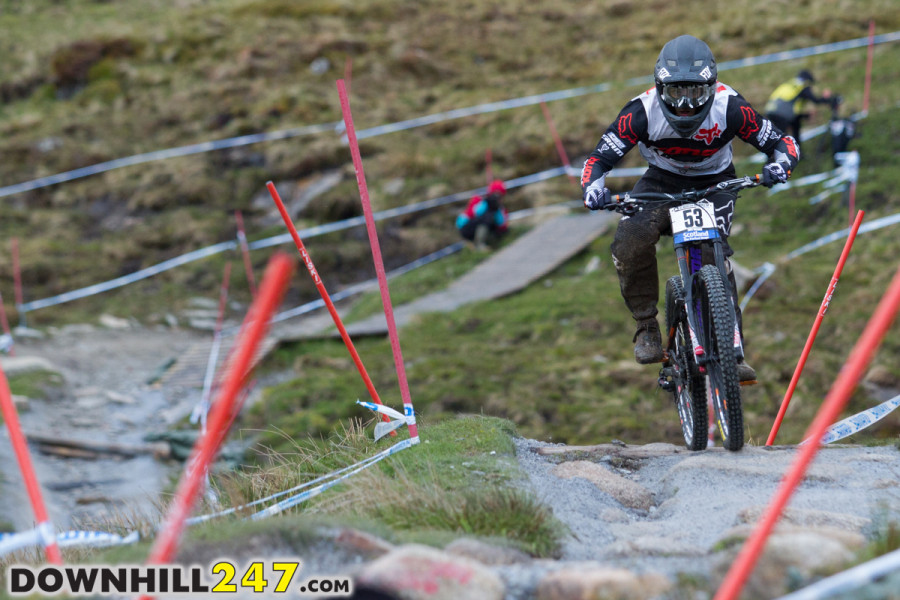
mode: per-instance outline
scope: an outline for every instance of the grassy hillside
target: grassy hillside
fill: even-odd
[[[672,2],[537,3],[514,0],[452,2],[373,0],[70,0],[34,0],[1,9],[5,54],[0,70],[0,186],[140,152],[341,119],[334,83],[352,65],[351,100],[357,127],[362,128],[460,107],[649,74],[662,42],[687,31],[708,40],[720,61],[860,37],[875,17],[879,33],[900,30],[900,9],[893,0],[844,0],[830,3],[739,0],[704,8],[703,18]],[[521,533],[514,544],[539,556],[555,553],[559,526],[528,498],[508,493],[504,485],[514,477],[508,436],[515,430],[528,437],[573,443],[681,441],[670,398],[656,389],[656,370],[632,362],[632,323],[621,301],[605,235],[571,261],[521,294],[445,314],[425,316],[400,332],[424,444],[348,490],[379,493],[395,511],[350,514],[327,494],[313,505],[317,512],[391,528],[390,539],[440,540],[440,535]],[[15,235],[21,247],[27,301],[131,272],[191,249],[234,238],[233,210],[243,210],[251,240],[284,231],[267,220],[268,200],[255,201],[269,179],[304,187],[332,169],[342,181],[297,215],[304,226],[361,213],[348,150],[331,134],[256,145],[134,167],[1,199],[0,291],[11,305],[12,273],[8,242]],[[362,414],[352,401],[367,395],[341,343],[323,341],[280,348],[263,368],[294,377],[269,389],[240,426],[269,430],[260,443],[285,454],[261,460],[258,474],[226,484],[232,500],[250,499],[297,482],[295,473],[315,474],[371,454],[374,446],[357,432],[328,438],[334,427]],[[492,149],[494,174],[505,179],[557,166],[559,159],[538,106],[467,118],[367,140],[361,149],[376,210],[483,185],[486,149]],[[841,249],[839,242],[782,265],[745,313],[749,357],[762,384],[744,391],[749,443],[763,444]],[[779,438],[783,442],[798,441],[897,266],[900,244],[891,228],[858,239]],[[768,195],[757,189],[742,196],[733,243],[739,263],[753,268],[847,224],[847,210],[837,197],[810,207],[807,189]],[[861,150],[863,165],[857,200],[869,220],[900,211],[897,168],[900,86],[895,82],[900,46],[876,47],[870,113],[852,147]],[[219,256],[127,288],[29,315],[29,324],[40,326],[95,318],[99,312],[139,316],[150,324],[194,294],[215,297],[223,262],[236,256]],[[846,98],[846,113],[862,106],[865,48],[720,74],[760,108],[771,88],[804,67]],[[621,105],[642,89],[622,85],[607,93],[551,103],[550,109],[571,158],[587,154]],[[451,209],[394,221],[380,231],[389,268],[456,240]],[[307,245],[330,290],[372,274],[370,254],[362,231],[317,238]],[[395,280],[391,292],[396,303],[441,286],[484,258],[467,251]],[[362,338],[356,345],[385,403],[401,404],[388,341]],[[568,181],[563,178],[513,191],[508,200],[512,210],[577,198]],[[876,359],[878,384],[900,389],[897,336],[890,334]],[[900,420],[894,415],[853,441],[896,443]],[[812,141],[796,177],[827,169],[828,159]],[[317,297],[304,273],[299,274],[288,302]],[[205,528],[198,537],[223,548],[235,529]],[[130,548],[106,562],[142,561],[147,547]],[[875,404],[872,392],[859,389],[847,413]],[[300,537],[301,522],[276,522],[277,535]],[[471,478],[447,476],[451,464],[472,463]],[[663,278],[675,269],[665,243],[659,252]],[[233,277],[233,297],[250,299],[241,277]],[[377,310],[378,298],[368,297],[357,310]],[[324,73],[310,69],[316,59],[328,59]],[[268,254],[257,252],[253,262],[261,269]],[[404,519],[430,519],[424,530]],[[461,412],[487,418],[446,419]],[[621,166],[642,164],[635,152]],[[595,256],[601,263],[596,272],[585,269]],[[747,147],[737,147],[739,160],[751,156]],[[759,168],[740,162],[739,173]]]
[[[359,128],[464,106],[649,74],[662,41],[688,30],[710,41],[720,61],[863,36],[873,16],[880,32],[900,29],[900,12],[891,0],[841,2],[839,9],[811,4],[790,14],[781,3],[739,1],[724,9],[709,7],[701,23],[676,4],[615,2],[588,6],[559,6],[515,0],[467,3],[315,0],[158,0],[147,2],[38,0],[4,7],[0,20],[6,35],[0,78],[0,183],[7,185],[132,154],[239,135],[341,120],[334,82],[351,67],[351,101]],[[244,211],[251,240],[284,231],[263,217],[272,209],[262,184],[269,179],[307,184],[326,169],[339,169],[344,180],[298,215],[305,225],[360,213],[348,150],[330,133],[145,164],[4,198],[0,238],[19,237],[27,301],[125,274],[183,252],[235,237],[234,210]],[[505,179],[558,165],[558,157],[537,106],[469,118],[367,140],[362,150],[376,208],[400,205],[483,184],[485,149],[492,148],[495,174]],[[215,294],[224,255],[98,297],[31,314],[34,325],[83,319],[102,311],[154,316],[179,305],[188,291]],[[863,49],[733,72],[724,77],[758,105],[774,85],[804,65],[846,96],[850,107],[860,107]],[[617,108],[639,88],[551,103],[550,107],[571,157],[587,153]],[[396,221],[383,232],[389,266],[440,247],[455,237],[444,212]],[[351,235],[316,239],[317,262],[334,287],[370,273],[365,243]],[[897,49],[890,46],[877,48],[873,109],[893,107],[899,98],[891,80]],[[572,198],[570,184],[561,180],[513,194],[515,208]],[[11,298],[11,257],[6,243],[0,253],[0,290]],[[300,277],[290,299],[315,297],[310,283]],[[235,297],[247,299],[246,283],[236,276]],[[260,269],[268,256],[255,252],[254,263]]]

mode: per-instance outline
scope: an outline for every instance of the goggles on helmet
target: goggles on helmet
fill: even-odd
[[[675,108],[697,108],[703,105],[715,94],[715,84],[688,83],[680,83],[676,84],[662,84],[661,99],[667,104]]]

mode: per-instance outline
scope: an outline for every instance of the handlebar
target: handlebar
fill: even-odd
[[[619,212],[624,215],[630,215],[640,210],[645,206],[652,205],[662,206],[668,204],[698,202],[716,191],[737,191],[761,185],[761,175],[757,174],[752,176],[746,176],[721,182],[705,188],[690,189],[675,193],[645,192],[629,192],[613,195],[610,203],[605,206],[606,210]]]

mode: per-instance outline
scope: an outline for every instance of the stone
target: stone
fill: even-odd
[[[366,532],[351,528],[345,528],[340,531],[336,538],[337,544],[354,551],[370,556],[381,556],[391,551],[395,546],[387,541]]]
[[[117,317],[107,314],[102,314],[98,320],[101,325],[109,329],[120,330],[128,329],[132,326],[129,320]]]
[[[58,372],[56,368],[50,361],[39,357],[23,356],[7,357],[0,357],[0,365],[7,376],[11,376],[29,372],[40,371]]]
[[[788,524],[806,527],[821,527],[826,526],[856,532],[863,530],[871,523],[870,519],[847,514],[811,509],[804,509],[789,507],[783,511],[778,524]],[[754,524],[758,522],[767,507],[763,506],[753,506],[742,509],[738,514],[738,519],[740,523]]]
[[[588,461],[572,461],[559,464],[553,468],[552,474],[561,478],[567,478],[579,477],[587,480],[628,508],[647,510],[653,505],[653,497],[651,492],[642,486],[614,473],[595,463]]]
[[[604,566],[597,563],[584,563],[565,567],[544,576],[538,584],[535,595],[535,600],[641,600],[660,596],[671,588],[671,583],[663,576],[649,573],[640,576],[628,570]]]
[[[399,547],[362,567],[354,579],[356,585],[366,588],[384,590],[404,600],[503,600],[506,590],[500,578],[484,565],[470,559],[455,555],[427,546],[416,544],[407,544]]]
[[[481,541],[469,538],[459,538],[445,547],[445,551],[451,554],[473,559],[485,565],[491,566],[516,564],[530,561],[529,555],[517,549],[489,544]]]

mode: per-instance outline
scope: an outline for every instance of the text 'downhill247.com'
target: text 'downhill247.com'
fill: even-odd
[[[195,565],[76,565],[66,566],[44,565],[39,567],[19,565],[11,566],[6,569],[7,592],[12,596],[47,595],[67,594],[76,596],[99,595],[142,594],[157,596],[170,596],[218,593],[226,595],[244,592],[305,596],[345,598],[352,594],[353,586],[349,577],[329,576],[299,578],[302,563],[296,560],[274,561],[254,561],[242,566],[224,559],[205,567]]]

